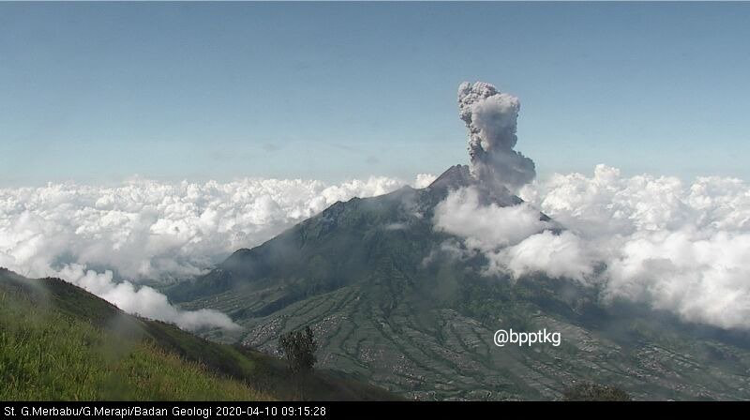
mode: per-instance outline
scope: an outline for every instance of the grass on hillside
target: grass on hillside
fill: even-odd
[[[37,305],[32,301],[3,293],[0,297],[0,374],[4,384],[0,389],[0,400],[266,400],[270,396],[250,388],[247,384],[212,373],[203,364],[189,361],[174,353],[161,348],[149,340],[133,341],[62,313]]]
[[[282,360],[241,346],[215,343],[181,330],[174,325],[127,315],[109,303],[77,287],[58,279],[26,279],[0,267],[0,384],[0,400],[341,400],[386,400],[399,398],[385,390],[359,382],[329,371],[318,371],[305,375],[293,375]]]

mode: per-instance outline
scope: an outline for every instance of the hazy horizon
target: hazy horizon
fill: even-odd
[[[135,4],[2,4],[0,11],[0,187],[37,186],[68,181],[89,185],[114,185],[136,176],[168,182],[216,180],[222,182],[245,178],[314,179],[332,183],[375,175],[410,180],[420,173],[438,174],[452,164],[466,163],[464,126],[457,120],[455,92],[459,82],[485,80],[521,98],[518,149],[535,160],[541,180],[555,173],[591,173],[598,163],[620,168],[624,174],[676,175],[686,181],[709,175],[750,179],[750,170],[741,157],[750,151],[750,128],[743,124],[750,97],[746,76],[750,60],[743,43],[750,35],[746,22],[750,9],[744,4],[591,4],[478,3],[473,5],[424,3],[328,4],[287,3]]]

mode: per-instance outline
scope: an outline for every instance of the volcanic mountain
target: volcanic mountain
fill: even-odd
[[[743,334],[683,323],[673,316],[625,302],[602,302],[599,289],[576,282],[533,274],[516,280],[504,275],[486,275],[484,255],[467,250],[461,239],[434,228],[435,207],[453,190],[471,185],[481,190],[481,200],[505,206],[523,202],[519,197],[482,190],[465,166],[453,166],[425,189],[405,188],[377,197],[339,202],[255,248],[238,250],[208,273],[166,290],[171,300],[186,309],[210,308],[225,312],[244,329],[234,332],[215,330],[206,335],[213,340],[242,343],[268,353],[276,353],[278,337],[285,332],[311,325],[319,342],[319,364],[364,379],[411,399],[556,399],[567,388],[583,381],[618,386],[637,399],[750,399],[750,340]],[[492,339],[497,329],[560,332],[561,345],[496,346]]]

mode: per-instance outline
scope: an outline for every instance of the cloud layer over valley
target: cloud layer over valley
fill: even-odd
[[[312,180],[244,179],[227,183],[167,183],[138,179],[113,187],[101,187],[64,183],[35,188],[0,188],[0,265],[30,277],[56,276],[76,284],[129,312],[171,322],[188,329],[216,326],[230,328],[234,326],[229,317],[214,311],[181,312],[170,305],[165,296],[150,287],[138,287],[141,282],[167,282],[200,274],[238,248],[258,245],[294,224],[319,212],[339,200],[384,194],[407,184],[398,180],[384,177],[372,177],[366,180],[354,180],[334,185]],[[435,177],[421,173],[413,185],[422,187]]]
[[[516,280],[538,272],[554,278],[569,278],[588,285],[597,284],[602,287],[604,301],[619,298],[645,303],[656,309],[671,311],[686,320],[727,328],[750,329],[750,187],[742,180],[716,177],[701,177],[686,185],[679,178],[645,175],[622,177],[618,169],[598,164],[591,178],[579,173],[555,175],[545,182],[534,181],[534,162],[513,149],[517,145],[516,124],[520,103],[515,96],[499,92],[494,86],[481,82],[463,82],[458,89],[459,116],[467,124],[472,175],[479,181],[474,185],[453,191],[435,209],[434,228],[463,238],[465,250],[451,246],[453,253],[481,253],[487,258],[486,275],[509,275]],[[488,191],[517,191],[524,203],[506,207],[479,198]]]
[[[616,168],[598,164],[590,177],[581,173],[557,174],[544,181],[536,180],[535,163],[517,150],[516,128],[520,102],[515,96],[499,92],[494,86],[481,82],[461,84],[458,93],[459,116],[467,125],[471,178],[435,207],[434,228],[462,239],[461,248],[455,238],[437,246],[460,258],[463,253],[486,256],[485,276],[503,275],[518,280],[535,273],[601,287],[603,300],[626,299],[675,313],[685,320],[727,328],[750,329],[750,185],[738,179],[703,176],[687,183],[677,178],[641,175],[624,178]],[[0,189],[0,265],[30,277],[57,276],[83,287],[129,312],[173,322],[188,330],[214,326],[236,328],[228,317],[215,311],[185,312],[172,307],[164,296],[151,287],[136,285],[147,282],[166,283],[200,274],[238,248],[255,246],[339,201],[384,194],[407,184],[384,176],[330,185],[313,180],[245,179],[227,183],[166,183],[137,179],[113,188],[68,184],[50,184],[44,187]],[[411,185],[423,189],[436,177],[421,173]],[[526,201],[509,207],[492,203],[516,203],[513,192]],[[389,224],[387,230],[406,229],[405,224]]]
[[[436,228],[463,237],[467,249],[483,253],[488,259],[485,275],[506,274],[517,280],[534,273],[542,273],[555,278],[571,278],[590,285],[597,283],[603,287],[605,300],[620,298],[646,303],[654,308],[673,312],[686,320],[727,328],[750,329],[750,185],[738,179],[702,176],[687,184],[677,178],[646,175],[623,177],[616,168],[598,164],[591,177],[578,173],[553,175],[547,182],[535,182],[522,188],[520,195],[527,203],[512,207],[478,204],[475,188],[457,190],[437,207],[435,220]],[[539,221],[539,210],[551,217],[555,223]],[[564,226],[560,234],[553,233],[556,226]]]

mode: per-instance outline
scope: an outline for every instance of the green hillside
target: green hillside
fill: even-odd
[[[290,374],[281,360],[240,347],[213,343],[185,332],[171,325],[127,315],[105,301],[59,279],[27,279],[0,268],[0,381],[0,400],[291,400],[394,399],[393,395],[377,388],[362,384],[331,372],[317,372],[311,375],[295,376]]]
[[[620,387],[637,399],[750,399],[750,341],[747,334],[684,324],[669,314],[658,313],[622,302],[601,303],[597,288],[538,276],[515,281],[503,276],[486,277],[479,274],[486,263],[482,255],[455,257],[449,249],[461,245],[457,239],[432,229],[433,207],[447,195],[447,188],[459,185],[468,177],[460,167],[453,167],[429,188],[418,190],[405,188],[383,196],[338,203],[256,248],[240,250],[205,276],[179,284],[166,292],[188,309],[213,308],[225,312],[245,328],[241,334],[208,333],[209,338],[226,342],[240,342],[271,353],[280,334],[310,324],[320,344],[320,365],[343,371],[410,398],[431,399],[560,399],[567,388],[584,381]],[[545,328],[562,333],[561,346],[498,347],[493,344],[493,334],[499,328],[530,332]]]

